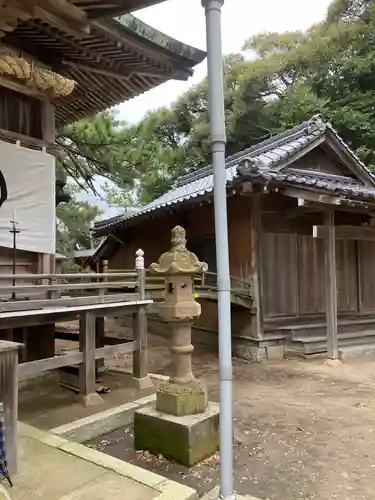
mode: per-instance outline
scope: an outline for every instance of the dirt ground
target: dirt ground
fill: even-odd
[[[352,360],[338,368],[326,366],[323,359],[312,361],[286,360],[282,362],[267,362],[260,364],[251,364],[234,359],[234,422],[235,486],[239,493],[253,495],[263,500],[322,500],[343,499],[348,500],[375,499],[374,479],[375,475],[375,360]],[[133,449],[132,428],[119,430],[90,443],[106,453],[131,462],[193,487],[201,493],[211,490],[219,481],[219,455],[212,456],[202,464],[189,469],[168,462],[161,457],[154,457],[147,453],[135,453]],[[219,402],[218,355],[206,346],[196,346],[194,357],[194,373],[206,381],[211,399]],[[149,363],[151,372],[169,374],[170,368],[167,340],[149,335]],[[129,366],[130,360],[125,358],[110,361],[118,366]]]
[[[102,385],[110,389],[109,394],[102,394],[103,404],[97,406],[85,408],[75,393],[60,386],[59,374],[55,372],[40,378],[22,383],[19,393],[19,416],[20,420],[36,427],[47,430],[73,421],[135,400],[153,393],[155,389],[148,389],[141,391],[134,387],[131,375],[110,372],[104,373],[102,381],[98,386]],[[56,343],[56,353],[60,354],[78,350],[78,342],[59,340]],[[112,336],[122,334],[131,339],[131,333],[123,327],[119,329],[117,324],[109,320],[105,330]],[[78,322],[72,322],[58,325],[63,329],[70,332],[78,331]],[[132,367],[132,353],[120,357],[119,365]],[[106,359],[108,365],[117,364],[116,358]]]
[[[234,360],[235,487],[242,495],[247,493],[264,500],[330,500],[334,499],[357,500],[375,500],[374,478],[375,472],[375,360],[352,360],[335,369],[325,365],[323,359],[312,361],[286,360],[282,362],[267,362],[259,364],[250,364],[240,360]],[[204,463],[189,469],[168,462],[161,457],[154,457],[146,453],[135,453],[133,449],[132,429],[121,429],[90,444],[107,453],[126,460],[193,487],[202,493],[210,490],[219,483],[219,454],[209,458]],[[37,401],[31,402],[36,393],[21,393],[21,417],[34,424],[48,428],[68,419],[73,420],[84,415],[87,410],[74,402],[74,395],[55,386],[56,394],[51,398],[51,389],[42,384]],[[219,401],[218,353],[202,345],[196,345],[193,362],[195,375],[205,380],[212,400]],[[170,358],[167,340],[149,334],[149,372],[170,374]],[[141,396],[138,391],[129,392],[125,379],[118,376],[113,393],[103,396],[106,404],[93,411],[101,411],[109,407]],[[131,369],[132,355],[123,355],[106,361],[109,365]],[[75,349],[75,345],[59,343],[59,349]],[[116,332],[125,332],[125,327],[108,326]]]

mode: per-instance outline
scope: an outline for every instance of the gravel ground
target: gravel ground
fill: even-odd
[[[330,500],[334,499],[357,500],[375,500],[374,480],[375,474],[375,400],[374,396],[375,372],[373,359],[352,361],[334,369],[324,364],[322,359],[313,361],[286,360],[282,362],[269,362],[262,364],[250,364],[234,359],[234,426],[235,486],[239,493],[253,495],[263,500]],[[161,456],[155,457],[146,452],[134,453],[132,428],[120,429],[89,444],[109,454],[133,463],[195,488],[202,494],[212,489],[219,481],[219,453],[190,469],[169,462]],[[219,401],[218,363],[217,354],[207,347],[197,346],[194,355],[194,371],[196,376],[204,379],[208,385],[210,400]],[[150,335],[149,361],[152,372],[170,374],[170,366],[167,341]],[[126,357],[111,361],[118,366],[128,366],[130,361]]]

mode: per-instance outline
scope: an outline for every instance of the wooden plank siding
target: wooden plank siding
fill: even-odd
[[[311,236],[298,234],[296,237],[297,241],[298,261],[298,314],[309,314],[324,313],[325,309],[324,290],[322,286],[324,282],[324,240],[314,240]]]
[[[262,317],[265,332],[276,331],[279,325],[325,323],[325,300],[324,239],[313,238],[312,226],[323,223],[322,212],[299,209],[295,216],[296,202],[276,194],[261,196],[260,203],[262,214],[260,246],[261,264],[259,271],[262,286],[258,301],[262,300]],[[135,221],[134,225],[116,235],[124,243],[118,246],[114,255],[108,257],[110,269],[123,269],[132,267],[135,250],[140,247],[144,250],[146,268],[170,248],[170,232],[175,225],[180,224],[186,228],[189,249],[189,240],[193,251],[194,242],[213,236],[214,222],[213,203],[196,204],[180,206],[178,211],[162,214],[145,222]],[[375,313],[375,243],[370,241],[342,240],[336,239],[336,264],[339,319],[349,315],[352,319],[361,315]],[[228,210],[230,274],[244,280],[251,280],[253,272],[251,254],[253,248],[251,216],[253,196],[234,196],[228,198]],[[247,311],[232,306],[232,335],[259,338],[259,327]],[[217,332],[217,304],[213,301],[202,299],[202,315],[197,321],[196,326],[204,331]],[[360,215],[336,211],[336,224],[360,224]]]
[[[324,284],[325,280],[324,261],[324,240],[314,239],[312,235],[292,233],[270,233],[266,232],[264,236],[263,251],[264,309],[266,318],[325,314],[325,293]],[[375,312],[375,242],[336,239],[336,260],[338,307],[339,313],[364,313]]]
[[[358,283],[357,248],[357,242],[354,240],[336,240],[336,256],[337,278],[338,300],[338,308],[339,312],[354,312],[358,311]],[[375,310],[375,302],[373,302],[372,310]],[[375,251],[372,258],[375,259]]]
[[[146,269],[154,262],[158,260],[162,253],[170,249],[170,239],[171,231],[175,225],[180,224],[186,229],[188,242],[187,247],[194,251],[195,243],[200,241],[204,243],[204,238],[214,235],[214,218],[213,203],[200,204],[196,203],[186,206],[181,206],[180,211],[168,213],[138,224],[118,233],[118,237],[123,242],[112,256],[108,255],[108,261],[109,269],[124,269],[131,268],[134,264],[134,254],[139,247],[145,251],[145,265]],[[228,197],[228,225],[229,237],[230,271],[232,276],[245,280],[251,279],[252,268],[251,263],[251,197]],[[197,327],[212,332],[217,332],[217,305],[214,301],[202,299],[202,315],[196,322]],[[249,323],[249,312],[236,307],[236,314],[232,314],[232,326],[234,334],[242,331]],[[198,254],[198,258],[203,259],[203,255]]]
[[[264,296],[263,297],[264,317],[270,317],[288,315],[296,315],[298,312],[298,283],[297,250],[297,242],[296,235],[284,233],[264,233],[262,241],[263,269]]]
[[[364,241],[359,241],[357,245],[358,251],[358,265],[359,287],[359,311],[362,313],[366,313],[374,311],[375,307],[375,242]]]

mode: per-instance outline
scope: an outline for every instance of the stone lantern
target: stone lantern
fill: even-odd
[[[177,226],[172,230],[171,249],[160,257],[159,261],[150,266],[150,271],[165,278],[164,301],[158,306],[158,313],[166,323],[170,332],[172,360],[172,375],[168,381],[161,384],[157,390],[155,407],[143,408],[135,413],[135,444],[137,449],[146,449],[156,454],[161,453],[168,458],[185,465],[191,465],[217,450],[218,442],[218,404],[208,402],[206,386],[192,374],[192,353],[194,348],[191,342],[191,332],[193,321],[201,315],[201,305],[195,301],[193,287],[194,275],[208,271],[208,264],[200,262],[197,256],[186,248],[186,234],[184,228]]]
[[[201,305],[194,300],[193,282],[195,274],[207,271],[208,265],[199,261],[196,255],[186,249],[186,232],[181,226],[176,226],[172,231],[172,247],[170,251],[165,253],[160,257],[159,262],[151,265],[150,270],[156,274],[165,276],[165,292],[164,301],[159,307],[159,315],[167,324],[171,334],[172,376],[168,382],[161,385],[158,389],[156,407],[159,411],[175,415],[187,415],[205,412],[207,406],[207,392],[203,384],[194,377],[192,371],[192,353],[194,348],[191,342],[191,330],[193,321],[201,315]]]

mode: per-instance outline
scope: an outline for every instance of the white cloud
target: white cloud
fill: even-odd
[[[239,52],[245,40],[252,35],[264,31],[272,31],[303,30],[323,19],[331,0],[316,0],[312,1],[302,0],[226,0],[223,7],[222,23],[223,53]],[[169,0],[155,6],[133,13],[148,24],[165,33],[185,43],[204,50],[206,45],[205,32],[205,16],[200,0]],[[186,82],[170,81],[151,91],[119,106],[119,117],[131,123],[137,122],[150,110],[170,104],[182,93],[194,84],[200,81],[206,74],[206,61],[195,68],[195,75]]]

